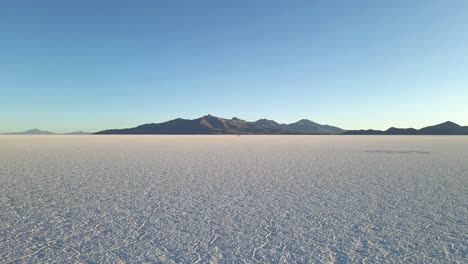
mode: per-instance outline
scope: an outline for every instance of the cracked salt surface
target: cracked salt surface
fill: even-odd
[[[467,213],[468,137],[418,136],[209,136],[0,136],[0,263],[39,263],[100,262],[199,263],[215,262],[226,263],[357,263],[393,262],[428,263],[467,263]]]

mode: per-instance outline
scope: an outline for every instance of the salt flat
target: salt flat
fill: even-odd
[[[442,263],[467,263],[468,137],[460,136],[163,136],[0,136],[0,263],[21,262],[38,263],[101,262],[198,263],[216,262],[221,263],[373,263],[377,262]]]

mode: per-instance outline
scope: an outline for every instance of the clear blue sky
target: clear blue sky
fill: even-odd
[[[135,126],[143,123],[164,121],[178,117],[194,118],[207,114],[230,118],[236,116],[249,120],[268,118],[283,122],[291,122],[304,118],[349,129],[364,128],[386,129],[390,126],[407,127],[420,127],[449,120],[468,126],[468,0],[361,1],[265,0],[208,1],[174,0],[162,1],[29,0],[9,0],[0,2],[0,132],[19,131],[34,128],[63,132],[78,130],[95,131],[103,129]]]

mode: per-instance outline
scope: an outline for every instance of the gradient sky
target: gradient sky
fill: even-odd
[[[435,0],[389,1],[238,0],[234,1],[205,0],[135,1],[55,0],[8,0],[0,2],[0,132],[20,131],[33,128],[63,132],[79,130],[96,131],[108,128],[123,128],[150,122],[160,122],[179,117],[194,118],[207,114],[230,118],[236,116],[251,121],[266,117],[281,122],[293,122],[303,118],[348,129],[366,128],[385,129],[391,126],[417,128],[450,120],[468,126],[468,1]]]

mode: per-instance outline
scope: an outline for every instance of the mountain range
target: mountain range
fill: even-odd
[[[235,117],[231,119],[222,118],[210,115],[208,115],[195,119],[182,119],[180,118],[161,123],[155,123],[145,124],[131,128],[103,130],[94,134],[340,134],[346,131],[340,128],[328,125],[322,125],[306,119],[303,119],[291,124],[281,124],[272,120],[262,119],[252,122],[246,121]]]
[[[262,119],[252,122],[243,120],[236,117],[229,119],[208,115],[195,119],[185,119],[179,118],[161,123],[150,123],[131,128],[105,130],[94,133],[79,131],[60,134],[64,135],[113,134],[222,134],[283,135],[335,135],[339,134],[346,135],[468,135],[468,126],[461,126],[455,123],[449,121],[436,125],[424,127],[420,129],[410,128],[400,128],[392,127],[386,130],[345,130],[338,127],[327,125],[322,125],[306,119],[303,119],[291,124],[281,124],[274,121],[275,120]],[[61,135],[48,131],[36,129],[32,129],[23,132],[3,133],[11,135]]]
[[[446,122],[432,126],[428,126],[420,129],[408,128],[398,128],[392,127],[384,131],[371,129],[367,130],[350,130],[343,133],[345,135],[468,135],[468,126],[461,126],[452,122],[448,121]]]

